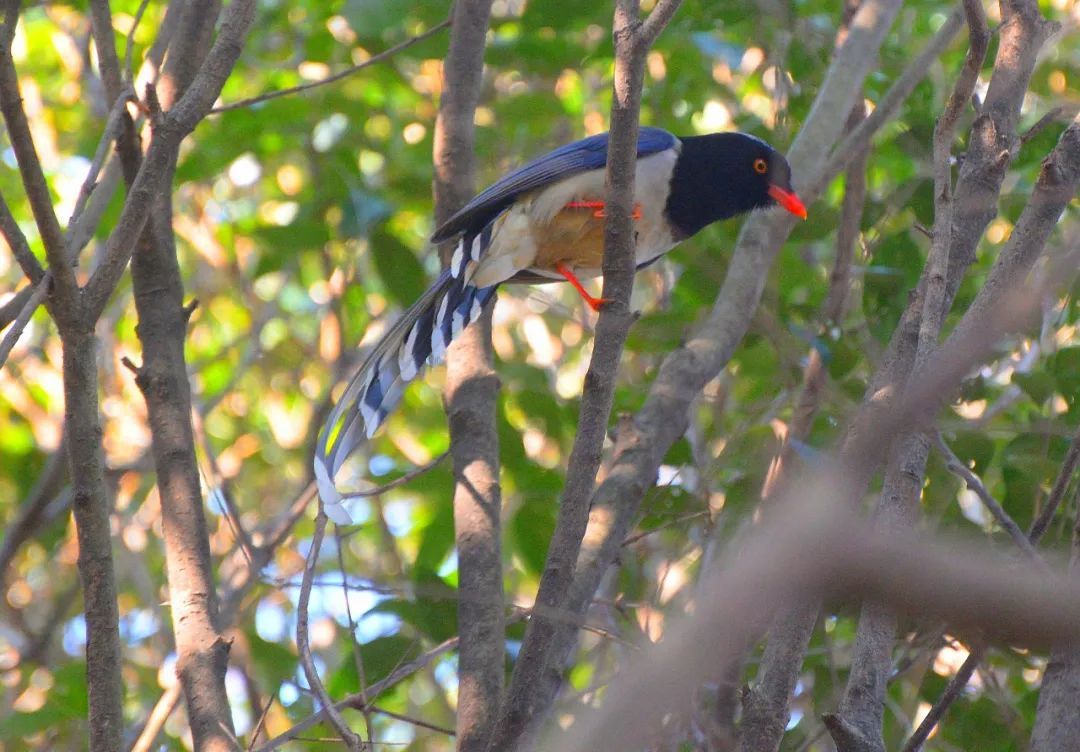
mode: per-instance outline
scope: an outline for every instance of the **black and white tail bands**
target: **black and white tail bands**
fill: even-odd
[[[450,265],[435,282],[393,325],[374,347],[333,408],[319,436],[314,461],[314,473],[326,514],[336,523],[349,524],[351,519],[344,505],[352,496],[339,490],[334,479],[346,459],[373,434],[397,405],[406,387],[426,365],[441,363],[449,345],[483,310],[495,296],[496,286],[479,288],[469,282],[478,260],[491,241],[493,222],[476,235],[466,235],[460,240]]]

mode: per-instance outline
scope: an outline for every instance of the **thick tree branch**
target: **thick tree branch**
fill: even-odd
[[[721,370],[748,326],[771,261],[790,227],[790,223],[774,237],[762,238],[762,226],[769,223],[763,214],[749,218],[736,251],[727,279],[710,316],[688,342],[667,357],[642,409],[625,426],[616,443],[612,468],[593,496],[594,520],[564,607],[571,615],[583,614],[631,527],[644,494],[651,487],[658,467],[670,446],[683,434],[686,412],[698,392]],[[855,41],[833,66],[857,71],[853,85],[851,70],[828,76],[819,96],[827,102],[816,108],[816,119],[835,121],[834,112],[842,107],[850,111],[851,99],[876,56],[877,48],[899,5],[889,3],[866,10],[854,32]],[[548,669],[537,683],[533,693],[549,704],[561,679],[559,667],[576,642],[576,630],[564,626],[558,633]],[[798,153],[800,161],[792,161],[797,186],[815,183],[814,165],[836,140],[836,132],[818,130]],[[912,77],[911,89],[928,67],[932,56],[922,54],[916,61],[925,67]],[[933,45],[944,44],[936,38]],[[838,131],[844,123],[834,124]]]
[[[576,436],[567,469],[566,484],[560,502],[555,531],[551,539],[535,605],[489,750],[511,750],[530,743],[525,735],[533,733],[552,701],[539,692],[545,672],[561,673],[561,657],[551,644],[563,623],[560,618],[582,544],[613,399],[616,376],[627,333],[636,316],[628,309],[634,274],[633,238],[631,225],[640,103],[646,57],[651,44],[681,3],[661,0],[642,27],[637,0],[619,0],[616,4],[613,29],[616,56],[606,178],[607,219],[605,225],[603,267],[603,297],[611,302],[602,308],[597,323],[594,350],[585,379]]]
[[[122,660],[118,623],[117,589],[112,557],[111,504],[105,485],[101,427],[99,416],[96,340],[91,327],[65,328],[61,328],[65,407],[65,432],[68,439],[69,470],[73,488],[73,505],[79,549],[78,567],[83,591],[87,640],[86,649],[86,669],[89,700],[89,749],[95,751],[119,751],[123,726],[123,688],[120,671]]]
[[[220,31],[203,65],[184,94],[158,126],[137,177],[129,190],[128,198],[117,224],[107,243],[103,260],[87,284],[84,295],[87,315],[94,319],[99,316],[126,267],[137,239],[150,212],[150,206],[161,188],[180,141],[189,134],[209,111],[220,92],[243,48],[243,44],[254,18],[255,0],[233,0],[225,11]]]
[[[945,108],[935,127],[933,143],[935,218],[931,247],[924,275],[925,285],[913,367],[916,373],[923,371],[936,349],[945,313],[947,274],[949,264],[953,217],[951,151],[959,116],[971,99],[987,49],[988,33],[981,0],[964,0],[964,7],[969,33],[969,47],[965,61]],[[886,752],[882,734],[885,694],[892,667],[892,652],[897,624],[895,614],[882,604],[869,602],[864,605],[859,621],[850,673],[838,713],[827,719],[839,752]],[[899,439],[890,458],[876,512],[877,522],[889,530],[910,528],[915,520],[930,443],[925,431],[917,429]]]
[[[482,752],[487,746],[502,697],[504,678],[504,604],[501,544],[501,498],[496,408],[499,384],[494,370],[491,340],[491,307],[448,348],[444,401],[448,417],[455,478],[454,505],[455,540],[458,557],[458,616],[459,642],[456,748],[462,752]],[[435,214],[437,224],[446,220],[474,194],[476,169],[474,115],[481,91],[485,44],[492,0],[458,0],[453,9],[449,47],[443,67],[443,88],[434,136]],[[448,263],[452,248],[443,248],[443,264]]]
[[[222,750],[235,748],[231,711],[224,683],[229,647],[221,627],[192,423],[191,390],[184,350],[190,307],[186,307],[172,224],[171,191],[163,190],[153,199],[151,219],[141,232],[131,269],[143,363],[136,371],[136,381],[146,401],[163,518],[163,535],[177,657],[177,672],[185,697],[191,730],[197,749]],[[196,0],[184,6],[162,76],[161,101],[164,107],[181,98],[159,128],[168,131],[170,118],[189,102],[193,92],[202,96],[201,111],[204,116],[220,90],[197,92],[225,55],[233,55],[228,33],[244,25],[231,16],[239,6],[236,0],[229,7],[221,33],[211,50],[211,34],[221,6],[216,0]],[[161,185],[172,187],[177,151],[171,150],[162,168]],[[139,173],[151,162],[149,153]]]

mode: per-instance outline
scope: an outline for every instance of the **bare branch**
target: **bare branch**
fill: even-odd
[[[812,202],[836,176],[840,174],[860,151],[868,147],[874,135],[898,114],[899,109],[926,75],[930,67],[949,45],[964,24],[963,13],[958,9],[949,15],[940,29],[893,83],[867,118],[848,134],[831,152],[827,163],[813,180],[807,180],[803,192],[808,203]]]
[[[108,0],[90,0],[90,17],[99,70],[106,94],[106,107],[110,109],[121,96],[124,86],[124,82],[116,50],[111,12]]]
[[[1045,533],[1065,497],[1065,493],[1080,462],[1080,429],[1073,436],[1058,475],[1045,505],[1033,523],[1028,533],[1029,538],[1034,542],[1038,542]]]
[[[348,749],[356,751],[366,748],[364,742],[351,730],[330,698],[315,666],[310,646],[308,625],[310,597],[315,568],[321,548],[327,522],[326,514],[320,509],[315,520],[315,528],[306,561],[297,609],[297,627],[296,638],[299,655],[310,689],[315,695],[332,726],[337,730]]]
[[[1017,524],[988,490],[982,480],[959,459],[945,441],[940,432],[934,431],[934,444],[946,461],[947,468],[963,480],[970,489],[975,492],[996,521],[1006,531],[1021,550],[1035,561],[1042,561],[1039,555],[1028,535],[1025,535]]]
[[[86,315],[96,321],[126,267],[135,243],[145,224],[152,203],[160,188],[181,141],[209,111],[239,56],[248,31],[254,19],[254,0],[233,0],[226,10],[219,35],[193,82],[156,131],[137,177],[131,186],[122,213],[107,243],[102,262],[87,284],[84,295]]]
[[[383,679],[372,684],[365,692],[352,695],[335,703],[334,707],[339,711],[346,708],[365,707],[388,689],[429,666],[433,661],[455,649],[458,644],[458,637],[453,637],[427,651],[414,660],[400,666]],[[325,707],[314,714],[258,748],[256,752],[270,752],[283,746],[325,720]]]
[[[159,698],[147,718],[145,725],[130,748],[128,752],[151,752],[157,739],[169,717],[178,705],[181,697],[181,684],[177,682],[167,688]]]
[[[140,4],[136,12],[126,38],[124,60],[124,74],[126,82],[130,85],[134,85],[133,53],[134,47],[134,36],[141,22],[145,12],[151,0],[141,0]]]
[[[120,749],[123,726],[123,684],[121,678],[122,655],[120,644],[116,580],[113,564],[110,516],[111,505],[104,479],[104,462],[99,414],[99,386],[96,355],[97,341],[92,329],[61,326],[65,407],[65,433],[68,439],[69,470],[73,488],[73,506],[79,553],[78,567],[84,595],[86,630],[86,671],[89,699],[89,745],[91,749]]]
[[[505,631],[501,536],[501,491],[499,483],[499,450],[496,414],[499,384],[494,368],[491,335],[491,306],[477,320],[457,337],[448,350],[444,402],[448,419],[455,480],[453,503],[459,580],[458,625],[459,630],[458,695],[456,718],[457,749],[461,752],[481,752],[487,747],[502,698],[505,673]],[[438,224],[452,216],[474,194],[476,169],[474,116],[481,92],[485,41],[489,29],[492,0],[457,0],[444,27],[452,22],[449,47],[443,66],[443,83],[433,145],[435,217]],[[453,250],[448,244],[441,249],[443,265],[448,264]]]
[[[26,290],[32,291],[25,299],[23,304],[11,326],[5,333],[3,339],[0,343],[0,368],[2,368],[12,350],[28,324],[37,308],[45,299],[51,279],[51,271],[39,282]]]
[[[489,750],[513,750],[545,715],[552,698],[542,696],[544,673],[560,670],[551,660],[553,641],[562,623],[549,614],[563,610],[588,522],[590,502],[594,489],[613,399],[617,368],[630,326],[637,316],[628,309],[634,274],[633,241],[631,222],[641,94],[649,45],[677,9],[679,2],[661,2],[647,38],[640,29],[638,0],[618,0],[612,25],[616,57],[605,183],[607,215],[604,234],[603,275],[603,298],[611,301],[600,310],[592,356],[585,380],[577,432],[568,463],[565,485],[536,600],[536,608],[530,620]]]
[[[34,292],[36,288],[32,283],[24,286],[4,303],[0,307],[0,330],[4,329],[14,321],[18,316],[23,307]]]
[[[1068,728],[1069,722],[1062,724],[1058,716],[1075,717],[1073,701],[1075,695],[1071,690],[1080,678],[1080,656],[1073,647],[1055,646],[1044,680],[1032,743],[1037,752],[1050,752],[1060,746],[1052,743],[1040,750],[1039,745],[1046,743],[1046,738],[1054,738],[1058,728]],[[987,652],[985,645],[980,643],[973,647],[969,655],[906,743],[903,752],[918,752],[951,705],[960,695]],[[1080,430],[1074,436],[1053,487],[1046,506],[1020,547],[1038,562],[1037,553],[1032,554],[1063,498],[1080,460]],[[1063,689],[1070,712],[1059,714],[1057,709]],[[953,454],[949,461],[951,470],[953,462],[966,470]],[[1074,560],[1076,555],[1078,537],[1074,537]]]
[[[0,194],[0,231],[24,273],[34,285],[40,282],[45,272],[31,250],[28,241],[11,212],[9,206]]]
[[[13,151],[14,151],[28,200],[43,242],[50,268],[54,275],[59,308],[54,314],[60,316],[68,323],[74,322],[78,309],[77,286],[74,274],[65,257],[63,234],[53,208],[52,196],[44,175],[22,103],[18,78],[11,52],[11,38],[6,38],[0,52],[0,107]],[[9,14],[8,23],[14,23]]]
[[[237,109],[249,107],[278,98],[292,95],[337,82],[367,68],[383,62],[398,53],[430,38],[453,24],[453,18],[449,17],[421,34],[417,35],[374,55],[362,62],[319,80],[241,100],[221,105],[212,109],[209,114],[219,114]]]

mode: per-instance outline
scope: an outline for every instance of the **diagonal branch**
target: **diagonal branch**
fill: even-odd
[[[22,103],[18,78],[11,50],[14,20],[18,5],[16,2],[8,11],[6,23],[11,28],[5,30],[0,48],[0,109],[18,165],[26,195],[41,236],[50,268],[53,272],[57,291],[57,314],[69,323],[75,320],[78,308],[77,285],[74,273],[64,254],[64,238],[53,207],[53,199],[40,162]]]
[[[988,32],[981,0],[964,0],[965,17],[969,31],[969,45],[966,57],[944,110],[935,127],[933,139],[935,218],[931,247],[923,277],[924,283],[911,383],[915,383],[936,351],[946,308],[946,293],[953,223],[953,199],[951,158],[952,146],[959,117],[971,99],[987,50]],[[892,668],[892,654],[897,626],[896,614],[881,603],[866,602],[860,614],[850,672],[838,712],[824,718],[840,752],[885,752],[882,730],[887,684]],[[914,430],[898,439],[891,453],[876,510],[876,521],[888,530],[906,529],[914,525],[930,444],[927,434],[920,430]]]
[[[220,32],[198,73],[181,98],[157,126],[139,173],[129,190],[128,197],[116,226],[107,242],[102,262],[87,284],[84,293],[85,312],[93,321],[99,316],[125,269],[137,239],[145,224],[152,202],[161,189],[168,165],[174,159],[180,143],[208,113],[241,53],[248,32],[254,20],[255,0],[233,0],[225,10]]]
[[[340,81],[360,71],[385,61],[398,53],[432,37],[453,24],[453,16],[448,18],[422,33],[397,44],[357,64],[319,80],[280,90],[268,92],[257,96],[221,105],[213,108],[209,114],[219,114],[260,104],[274,99],[299,93]]]
[[[554,534],[550,542],[536,601],[489,750],[514,750],[545,716],[551,700],[536,693],[546,672],[561,673],[561,666],[552,664],[552,643],[562,622],[553,615],[560,612],[574,573],[586,527],[613,399],[616,374],[628,331],[637,316],[628,309],[634,274],[633,240],[631,223],[640,104],[646,56],[653,41],[680,5],[678,1],[659,2],[646,21],[648,31],[640,24],[638,0],[618,0],[613,25],[616,58],[606,178],[608,215],[605,225],[603,263],[603,297],[612,302],[602,308],[597,323],[594,350],[585,379],[577,431],[568,466]]]

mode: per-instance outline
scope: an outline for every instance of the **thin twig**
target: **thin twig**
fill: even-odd
[[[451,737],[455,737],[455,730],[443,727],[398,713],[376,705],[371,705],[370,710],[376,713],[384,715],[397,720],[405,722],[418,727],[434,731]]]
[[[150,0],[142,0],[137,10],[126,38],[124,62],[124,70],[128,85],[134,85],[133,57],[134,39],[135,34],[140,24],[144,14],[149,4]]]
[[[24,273],[35,284],[41,280],[46,272],[31,250],[28,240],[12,214],[4,197],[0,194],[0,231]]]
[[[397,53],[423,41],[452,25],[452,19],[448,18],[421,34],[404,41],[353,66],[320,80],[280,90],[265,93],[258,96],[229,103],[211,109],[209,114],[218,114],[255,105],[270,100],[302,92],[338,81],[385,60]]]
[[[1045,533],[1065,496],[1066,491],[1080,461],[1080,428],[1074,434],[1063,461],[1061,468],[1045,505],[1029,530],[1028,535],[1033,543],[1037,543]]]
[[[1040,561],[1041,557],[1033,544],[994,496],[990,493],[981,479],[960,460],[948,445],[939,431],[932,432],[933,443],[946,461],[947,469],[962,479],[979,498],[998,523],[1010,536],[1020,549],[1034,560]]]
[[[1053,108],[1046,113],[1019,137],[1021,146],[1026,144],[1048,126],[1061,116],[1065,109],[1062,105]]]
[[[247,752],[252,752],[256,742],[265,725],[266,719],[276,697],[276,693],[272,693],[267,700],[261,712],[257,722],[252,731],[249,743],[246,748]]]
[[[4,329],[12,323],[16,318],[28,299],[33,295],[35,289],[35,285],[31,284],[23,287],[16,293],[0,306],[0,330]]]
[[[310,688],[317,698],[330,722],[340,735],[350,750],[358,751],[365,749],[365,744],[350,728],[329,696],[315,666],[309,640],[309,603],[314,573],[325,532],[327,517],[320,507],[315,520],[315,529],[306,561],[297,609],[297,626],[296,639],[300,658]]]
[[[901,752],[918,752],[953,702],[960,697],[966,687],[968,682],[986,653],[986,646],[979,645],[973,647],[967,658],[950,680],[941,695],[931,708],[903,747]]]
[[[47,272],[45,276],[34,286],[33,291],[21,309],[12,325],[6,332],[0,344],[0,369],[4,365],[8,356],[21,336],[37,308],[43,301],[48,291],[52,273]]]
[[[374,698],[405,679],[422,670],[437,658],[456,648],[459,640],[456,636],[441,643],[412,661],[400,666],[383,679],[373,683],[366,693],[366,697],[356,693],[345,698],[332,705],[337,710],[367,705],[367,698]],[[260,747],[256,752],[271,752],[298,738],[303,733],[324,720],[327,705]]]
[[[168,719],[179,703],[181,692],[181,683],[177,680],[165,690],[156,703],[147,718],[147,722],[130,748],[128,752],[148,752],[152,749],[157,738]]]
[[[373,488],[350,492],[343,496],[344,500],[377,496],[395,488],[406,484],[432,470],[440,464],[451,454],[448,449],[429,462],[406,473],[400,477],[384,484]]]
[[[641,531],[624,539],[621,546],[625,547],[630,546],[647,537],[680,524],[711,514],[711,510],[703,510],[680,516],[656,527],[647,530]]]
[[[352,611],[349,586],[346,573],[343,549],[342,545],[344,538],[341,534],[339,526],[335,526],[335,547],[339,569],[342,574],[341,586],[349,628],[349,637],[357,673],[360,692],[366,695],[367,680],[361,647],[356,637],[356,622]],[[366,702],[363,713],[369,741],[374,735],[374,728],[369,708]]]

